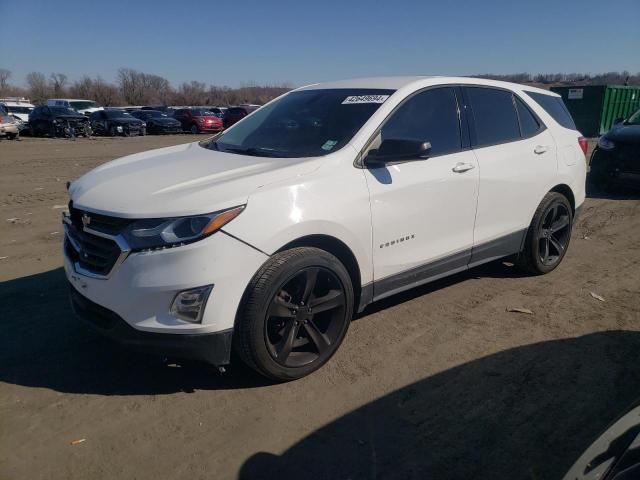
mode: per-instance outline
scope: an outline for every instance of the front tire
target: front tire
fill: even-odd
[[[193,134],[195,135],[200,133],[200,130],[198,126],[199,125],[193,124],[190,129],[191,134]]]
[[[536,211],[526,235],[524,247],[518,258],[519,266],[530,273],[537,275],[548,273],[556,268],[561,262],[568,248],[571,236],[573,220],[573,210],[567,198],[562,194],[555,192],[549,192],[545,196]]]
[[[277,381],[288,381],[303,377],[318,369],[332,357],[344,339],[353,314],[354,296],[352,283],[346,268],[336,257],[321,249],[309,247],[298,247],[275,254],[258,271],[248,286],[237,318],[235,340],[236,349],[243,361],[260,374]]]

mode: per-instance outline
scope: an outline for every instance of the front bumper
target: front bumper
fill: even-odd
[[[168,125],[153,125],[151,126],[147,125],[147,131],[151,133],[159,133],[170,134],[183,133],[182,125],[173,126],[175,125],[166,126]]]
[[[219,332],[233,328],[236,314],[246,287],[257,270],[268,259],[267,255],[232,237],[220,230],[208,238],[183,246],[153,251],[123,253],[109,273],[98,278],[80,268],[64,249],[64,266],[67,279],[81,295],[96,304],[113,312],[135,330],[164,334],[192,335]],[[205,285],[215,285],[208,299],[200,322],[193,323],[174,316],[170,311],[177,292]]]
[[[590,161],[593,173],[594,165],[597,165],[597,167],[607,180],[616,182],[640,182],[640,144],[629,144],[619,143],[612,151],[604,150],[597,147],[593,152]]]
[[[71,306],[77,316],[91,325],[95,330],[128,348],[175,358],[200,360],[218,366],[229,364],[232,345],[232,329],[212,333],[200,334],[175,335],[140,331],[133,328],[114,312],[91,301],[85,297],[69,284]]]
[[[15,135],[19,133],[19,129],[17,124],[13,123],[2,123],[4,124],[0,124],[0,135],[5,135],[9,134],[11,135]]]
[[[222,125],[217,124],[211,124],[213,125],[207,124],[203,124],[205,125],[199,125],[199,127],[202,132],[206,132],[215,133],[222,131],[223,129]]]

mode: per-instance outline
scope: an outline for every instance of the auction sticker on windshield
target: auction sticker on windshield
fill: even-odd
[[[390,95],[362,95],[358,96],[348,96],[341,104],[352,104],[373,103],[380,104],[384,102]]]

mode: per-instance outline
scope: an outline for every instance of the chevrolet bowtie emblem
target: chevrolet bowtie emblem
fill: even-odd
[[[85,227],[91,223],[91,217],[85,213],[82,216],[82,222]]]

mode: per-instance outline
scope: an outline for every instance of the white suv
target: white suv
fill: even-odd
[[[70,185],[70,213],[65,218],[65,268],[76,313],[124,343],[179,357],[195,357],[219,366],[227,365],[232,348],[255,370],[276,380],[297,379],[317,369],[334,354],[346,334],[352,316],[372,302],[441,277],[510,255],[533,275],[549,272],[559,265],[569,244],[572,225],[585,198],[586,146],[559,96],[547,91],[514,84],[467,78],[425,77],[352,80],[306,86],[283,95],[210,140],[135,154],[100,166]]]

